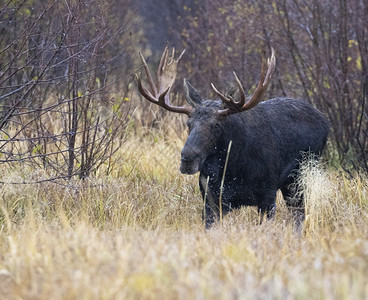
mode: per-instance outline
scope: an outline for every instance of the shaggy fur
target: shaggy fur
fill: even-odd
[[[321,153],[325,146],[329,130],[329,123],[321,113],[307,102],[288,98],[277,98],[262,102],[250,110],[223,117],[218,115],[217,111],[222,108],[222,101],[204,100],[200,99],[199,95],[187,90],[186,95],[187,100],[196,109],[188,119],[189,135],[182,152],[181,161],[181,172],[187,174],[193,174],[200,171],[199,185],[204,198],[206,190],[205,224],[208,229],[219,217],[219,206],[220,188],[229,142],[232,141],[222,194],[222,211],[226,213],[232,209],[245,205],[257,206],[262,216],[266,212],[268,217],[272,217],[275,209],[276,192],[280,188],[287,204],[298,217],[297,223],[298,227],[304,218],[304,210],[303,199],[296,196],[294,180],[299,167],[298,162],[302,160],[302,152],[310,152],[317,155]],[[207,187],[207,177],[209,182]]]

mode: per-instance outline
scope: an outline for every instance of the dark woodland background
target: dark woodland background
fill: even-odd
[[[17,164],[36,166],[48,171],[49,176],[30,180],[30,182],[78,177],[87,178],[103,164],[107,173],[111,171],[113,158],[120,145],[129,139],[128,131],[139,124],[154,126],[157,118],[162,118],[167,112],[158,109],[154,116],[148,117],[148,104],[137,95],[135,75],[143,70],[137,53],[142,52],[154,70],[167,43],[179,50],[186,48],[174,90],[177,94],[176,101],[183,103],[181,90],[183,77],[188,78],[203,95],[209,98],[213,96],[210,86],[211,81],[223,91],[233,82],[232,70],[236,71],[246,90],[251,94],[258,79],[263,53],[269,54],[272,46],[276,51],[277,67],[267,97],[285,96],[304,99],[311,102],[327,116],[332,126],[327,156],[330,165],[345,170],[347,174],[368,172],[368,111],[367,106],[368,84],[368,0],[268,0],[264,1],[208,0],[170,0],[154,1],[144,0],[34,1],[30,0],[10,1],[0,1],[0,168]],[[133,118],[133,110],[142,112]]]

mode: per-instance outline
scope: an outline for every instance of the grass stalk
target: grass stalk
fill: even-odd
[[[203,203],[203,215],[204,227],[206,230],[206,203],[208,188],[209,180],[209,176],[207,176],[205,191],[205,193]]]
[[[224,181],[227,167],[229,155],[230,153],[232,142],[232,140],[230,140],[228,147],[227,154],[226,158],[225,163],[223,174],[221,182],[220,191],[219,202],[219,206],[220,224],[222,225],[223,214],[222,213],[222,197]]]

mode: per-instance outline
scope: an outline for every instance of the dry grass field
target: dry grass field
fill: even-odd
[[[295,233],[291,216],[279,194],[276,218],[257,226],[257,211],[252,208],[239,209],[224,217],[223,224],[218,224],[211,230],[205,231],[201,222],[201,199],[196,176],[184,176],[179,173],[180,150],[184,140],[170,133],[166,138],[161,130],[132,135],[117,154],[113,172],[107,176],[102,168],[91,178],[82,182],[75,180],[65,185],[50,183],[34,185],[0,185],[1,204],[0,211],[0,299],[368,299],[368,184],[362,177],[346,178],[337,171],[306,163],[303,175],[303,184],[307,197],[307,216],[303,234]],[[24,166],[18,169],[1,166],[1,181],[19,182],[23,179],[42,178],[42,171]]]

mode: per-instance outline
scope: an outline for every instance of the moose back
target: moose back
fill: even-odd
[[[204,100],[199,93],[188,81],[184,79],[184,89],[185,97],[190,106],[178,107],[170,104],[170,91],[175,81],[178,63],[185,52],[183,50],[178,59],[174,59],[174,48],[170,55],[167,46],[161,58],[157,74],[157,85],[153,79],[143,55],[141,58],[145,68],[150,89],[146,89],[138,77],[138,87],[141,94],[148,100],[172,112],[188,114],[189,135],[181,153],[181,162],[180,171],[184,174],[194,174],[200,171],[199,184],[205,203],[203,214],[207,229],[219,218],[220,210],[224,213],[243,205],[257,206],[262,220],[264,213],[270,219],[275,213],[276,192],[280,189],[287,205],[293,213],[298,228],[304,219],[304,203],[302,194],[296,191],[296,177],[303,152],[309,152],[319,156],[325,146],[330,125],[322,113],[305,101],[288,98],[277,98],[260,102],[270,82],[276,63],[274,51],[268,61],[262,60],[260,80],[253,95],[248,100],[240,81],[234,71],[234,76],[237,89],[236,97],[219,92],[212,83],[212,87],[219,100]]]

